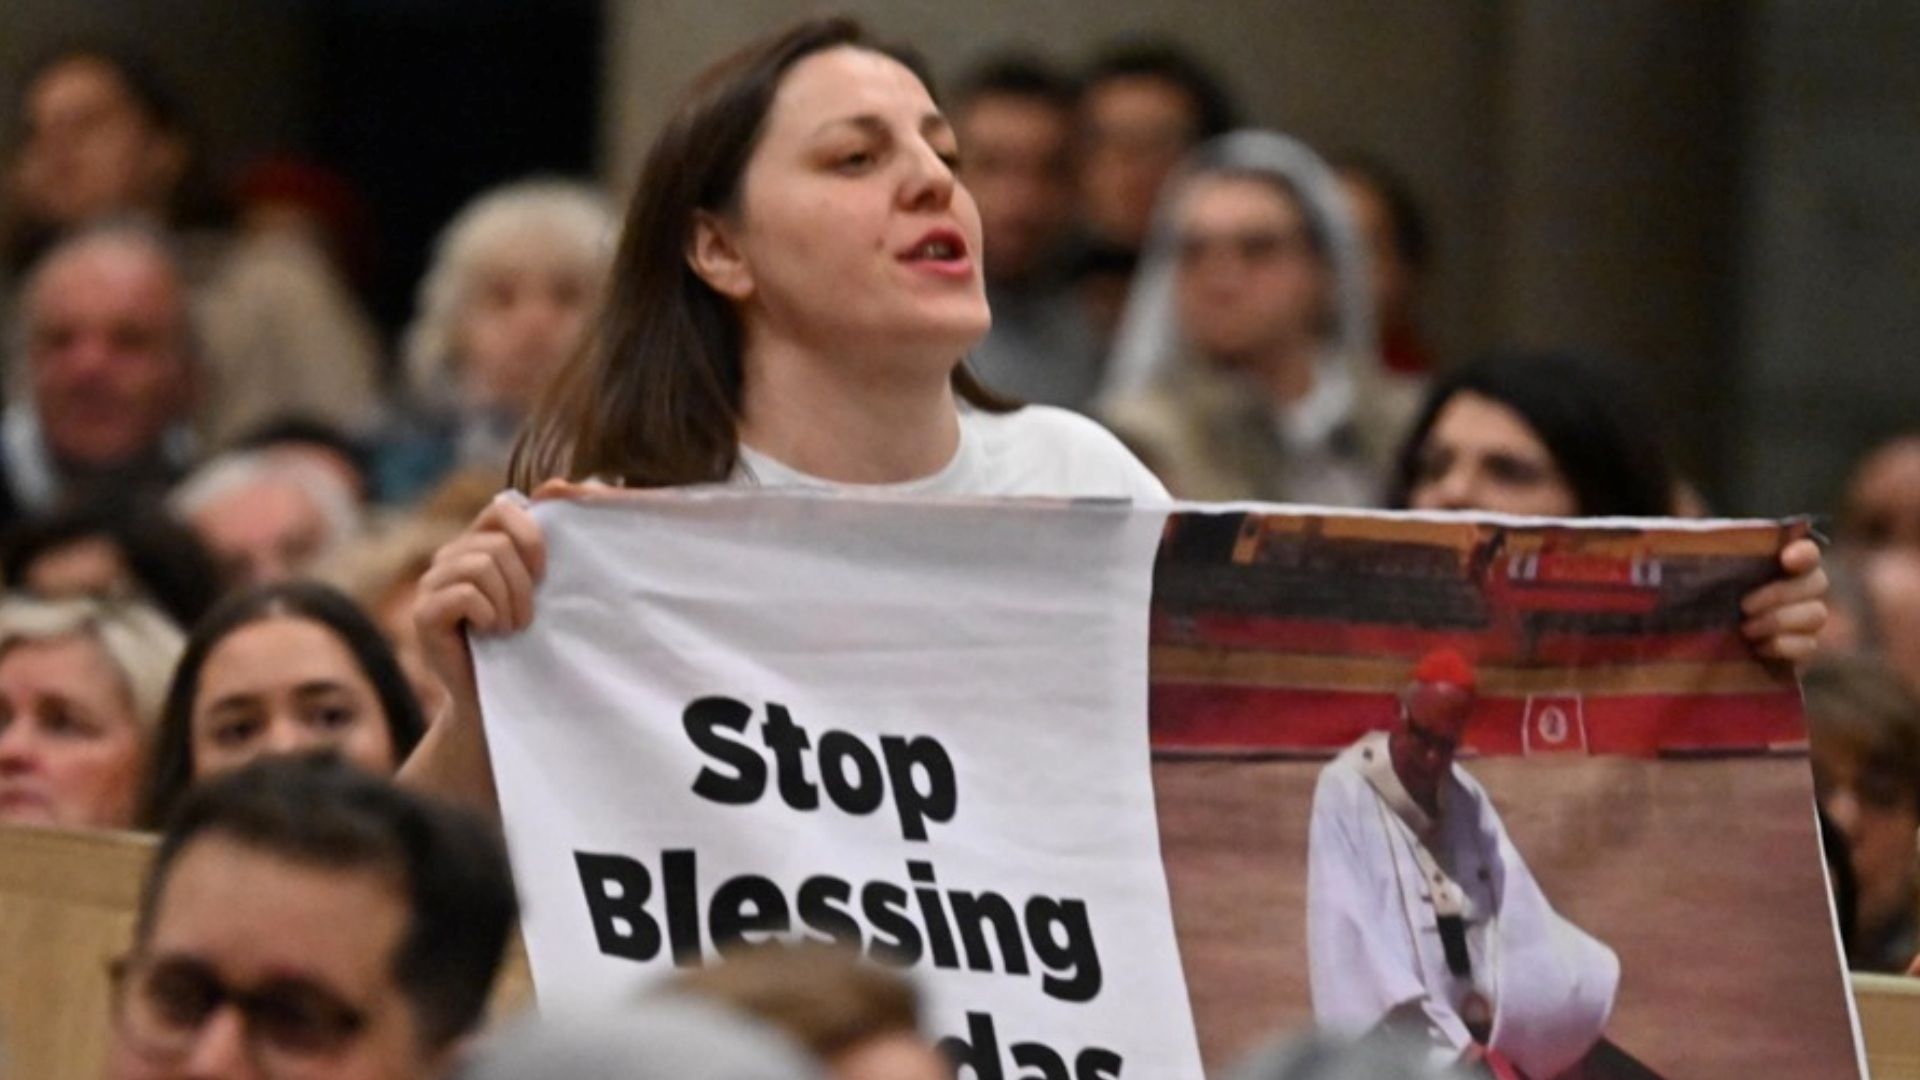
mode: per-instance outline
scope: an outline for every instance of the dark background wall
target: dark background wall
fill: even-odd
[[[1736,501],[1764,509],[1816,505],[1853,458],[1891,431],[1920,431],[1920,63],[1920,5],[1889,0],[1843,6],[1773,0],[1757,14],[1748,49],[1748,137],[1740,166],[1746,192],[1738,249],[1728,271],[1738,284],[1732,352],[1741,361],[1733,393],[1738,419],[1728,474]]]
[[[1439,239],[1425,321],[1448,359],[1502,344],[1579,346],[1616,353],[1635,365],[1666,405],[1687,465],[1722,511],[1755,513],[1824,508],[1846,465],[1875,435],[1920,422],[1920,367],[1908,361],[1920,322],[1920,112],[1920,7],[1898,0],[1826,6],[1805,0],[1617,0],[1595,5],[1526,0],[1348,0],[1086,0],[1044,5],[1025,0],[851,0],[842,6],[921,46],[947,79],[992,49],[1019,44],[1079,62],[1117,34],[1160,34],[1185,44],[1220,69],[1254,123],[1288,130],[1324,147],[1364,149],[1406,173],[1425,202]],[[0,6],[0,71],[10,74],[50,40],[103,28],[148,44],[199,103],[222,162],[289,146],[322,156],[349,172],[379,209],[383,262],[372,300],[390,328],[404,319],[429,238],[464,199],[485,185],[532,171],[595,171],[624,196],[642,147],[687,76],[722,50],[820,5],[789,0],[277,0],[13,0]]]
[[[326,163],[351,178],[373,209],[378,260],[366,295],[375,316],[391,332],[405,324],[433,236],[464,201],[491,184],[535,172],[591,176],[596,160],[602,10],[598,0],[133,0],[75,4],[68,0],[10,0],[0,7],[0,70],[14,74],[39,53],[74,39],[113,40],[138,44],[195,107],[217,172],[228,175],[264,154],[297,152]],[[17,113],[17,76],[5,79],[5,116]]]
[[[384,247],[377,314],[391,326],[406,320],[429,245],[450,214],[475,193],[506,179],[541,172],[590,177],[595,161],[601,15],[597,0],[400,0],[323,0],[308,7],[316,55],[313,147],[320,158],[337,164],[377,198]]]
[[[265,3],[258,0],[105,0],[95,3],[75,3],[70,0],[9,0],[0,6],[0,93],[11,147],[23,69],[48,50],[75,39],[123,42],[148,52],[185,99],[192,102],[219,164],[230,165],[243,155],[305,140],[311,133],[310,117],[314,107],[313,44],[305,7],[301,2]]]

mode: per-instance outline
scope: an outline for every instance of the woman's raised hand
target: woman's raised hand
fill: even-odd
[[[1746,594],[1741,604],[1745,620],[1741,629],[1758,654],[1766,658],[1800,664],[1812,659],[1817,649],[1816,638],[1827,618],[1828,578],[1822,566],[1820,550],[1813,540],[1802,538],[1787,545],[1781,552],[1780,565],[1787,576]]]
[[[421,580],[413,614],[427,664],[449,690],[449,704],[398,773],[401,783],[464,803],[482,813],[497,813],[497,803],[467,635],[511,633],[528,627],[534,615],[534,592],[546,569],[546,545],[540,528],[519,500],[504,494],[496,498],[461,535],[441,548]],[[580,492],[584,486],[552,480],[536,490],[534,498],[566,497]]]
[[[453,719],[459,722],[478,720],[477,693],[466,633],[497,634],[522,630],[532,621],[534,588],[545,571],[546,548],[540,528],[522,505],[503,494],[486,507],[466,531],[442,547],[421,579],[413,615],[427,663],[451,694]]]

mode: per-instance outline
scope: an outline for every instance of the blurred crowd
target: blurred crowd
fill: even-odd
[[[189,103],[133,52],[91,44],[52,53],[23,74],[0,200],[0,315],[7,347],[0,443],[0,822],[79,828],[169,828],[153,875],[118,1016],[148,1062],[209,1049],[180,1035],[191,1010],[233,992],[221,972],[156,967],[159,944],[224,921],[288,922],[208,893],[211,882],[260,879],[265,898],[370,927],[369,948],[402,951],[393,1016],[294,985],[244,997],[256,1055],[292,1054],[400,1023],[414,1052],[440,1054],[474,1025],[514,909],[497,842],[471,824],[382,784],[420,740],[446,696],[423,662],[408,612],[431,557],[502,488],[517,428],[555,369],[582,345],[620,237],[618,208],[590,183],[549,177],[514,178],[475,197],[444,225],[403,335],[385,344],[363,309],[365,194],[317,163],[271,160],[232,178],[210,176]],[[1245,128],[1230,96],[1199,61],[1162,42],[1120,42],[1077,71],[1035,54],[991,57],[944,99],[963,152],[957,171],[980,205],[993,329],[968,362],[1001,395],[1083,411],[1119,434],[1180,498],[1569,516],[1702,514],[1708,508],[1671,462],[1658,417],[1624,360],[1556,351],[1438,357],[1420,327],[1422,283],[1441,249],[1408,184],[1375,155]],[[1858,969],[1904,972],[1920,949],[1920,434],[1887,442],[1858,465],[1831,529],[1834,620],[1805,686],[1819,800],[1830,833],[1850,959]],[[800,951],[683,979],[647,1020],[504,1032],[472,1076],[590,1076],[644,1045],[665,1077],[948,1076],[919,1034],[911,986],[829,954]],[[1386,1048],[1301,1048],[1249,1064],[1246,1077],[1395,1075]],[[410,883],[396,911],[375,910],[367,883],[396,875]],[[337,760],[259,762],[320,749]],[[300,866],[320,884],[295,900]]]

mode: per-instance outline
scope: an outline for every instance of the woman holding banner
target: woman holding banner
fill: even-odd
[[[749,46],[700,75],[649,153],[626,222],[607,299],[585,350],[566,367],[524,430],[511,473],[517,486],[553,495],[588,479],[642,487],[714,483],[861,489],[908,495],[1113,496],[1162,501],[1164,488],[1117,440],[1089,420],[1056,409],[1014,406],[981,387],[960,360],[988,329],[977,208],[953,172],[958,147],[912,57],[876,46],[851,20],[822,18]],[[423,580],[415,617],[430,660],[453,699],[401,774],[406,781],[485,806],[494,802],[466,633],[508,633],[527,627],[546,551],[538,528],[518,503],[502,498],[440,552]],[[1774,621],[1754,636],[1763,652],[1795,659],[1810,652],[1826,585],[1815,567],[1789,562],[1796,576],[1772,594]]]

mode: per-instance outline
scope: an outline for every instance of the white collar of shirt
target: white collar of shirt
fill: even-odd
[[[30,511],[45,511],[54,507],[60,497],[63,480],[46,441],[36,410],[30,401],[18,401],[7,405],[0,417],[0,464],[20,506]],[[192,461],[196,450],[194,435],[184,424],[174,424],[163,433],[158,449],[163,462],[176,466]]]
[[[958,443],[954,454],[941,469],[929,475],[901,482],[858,484],[830,480],[800,471],[742,442],[739,446],[739,463],[735,473],[735,482],[771,488],[800,488],[828,490],[850,488],[881,494],[914,495],[948,495],[968,492],[972,475],[977,471],[977,452],[974,448],[964,410],[958,428]]]
[[[15,402],[6,407],[4,421],[0,423],[0,442],[4,442],[4,462],[8,480],[21,506],[41,511],[51,506],[57,494],[58,482],[44,442],[36,411],[26,402]]]

